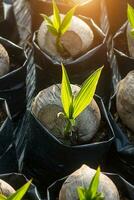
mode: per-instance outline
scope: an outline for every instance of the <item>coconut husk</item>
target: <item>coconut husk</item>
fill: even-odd
[[[10,68],[9,63],[9,57],[7,52],[3,45],[0,44],[0,77],[8,73]]]
[[[15,191],[13,187],[12,187],[7,183],[1,179],[0,180],[0,194],[2,194],[7,197],[8,197],[14,193],[15,193]]]
[[[57,114],[63,112],[63,110],[61,100],[61,85],[53,85],[48,88],[41,91],[35,98],[32,104],[32,111],[33,113],[40,122],[53,134],[60,140],[63,142],[64,138],[65,140],[64,130],[67,122],[66,118],[62,115],[61,114],[59,118]],[[101,116],[99,108],[97,104],[94,99],[93,99],[89,106],[76,118],[76,123],[74,129],[74,135],[76,136],[75,140],[80,143],[86,143],[95,135],[98,130],[100,124]],[[80,89],[81,88],[75,85],[71,85],[72,89],[72,91],[74,95],[78,93]]]
[[[119,82],[117,90],[116,99],[116,103],[117,111],[119,115],[119,116],[124,124],[130,129],[134,132],[134,70],[130,72],[129,72],[126,77]]]
[[[68,52],[68,58],[72,58],[77,57],[87,51],[91,46],[92,45],[94,36],[92,31],[90,27],[82,20],[79,18],[75,16],[73,16],[70,27],[69,27],[67,32],[61,37],[61,43],[66,51]],[[47,24],[45,21],[43,21],[39,29],[37,39],[39,45],[41,49],[49,54],[50,56],[55,57],[59,60],[61,60],[65,59],[64,56],[64,54],[61,54],[58,50],[56,46],[56,36],[55,36],[51,33],[48,31]],[[61,19],[63,19],[65,15],[61,14]],[[54,16],[50,16],[51,20],[53,17]]]
[[[77,188],[80,187],[88,188],[90,184],[92,179],[96,172],[97,171],[85,165],[82,165],[82,167],[73,173],[67,178],[62,187],[59,194],[59,200],[78,200],[78,197]],[[106,200],[120,200],[118,191],[115,185],[112,181],[112,180],[102,173],[100,173],[99,183],[98,192],[104,193],[103,194]]]

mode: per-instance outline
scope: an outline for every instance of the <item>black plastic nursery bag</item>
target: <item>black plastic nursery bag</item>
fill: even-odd
[[[122,194],[123,199],[127,199],[126,198],[130,200],[133,200],[134,196],[134,185],[129,184],[127,181],[120,176],[116,174],[105,173],[110,179],[114,182],[118,189]],[[66,179],[67,177],[65,178],[61,178],[63,179],[58,180],[50,186],[48,187],[47,194],[47,199],[49,200],[53,200],[57,199],[57,198],[59,195],[60,190],[62,186],[62,185]]]
[[[17,160],[16,150],[14,142],[14,137],[13,133],[15,126],[15,124],[14,124],[7,118],[3,124],[0,130],[0,174],[4,173],[17,172],[18,170],[18,158]]]
[[[127,38],[127,36],[126,35],[128,22],[126,22],[119,30],[115,35],[113,39],[114,51],[115,56],[116,54],[117,64],[121,78],[124,78],[127,74],[129,71],[134,70],[134,58],[130,57],[128,49]]]
[[[80,167],[83,163],[90,164],[90,166],[97,167],[99,164],[104,162],[114,138],[113,132],[111,128],[103,102],[101,98],[95,97],[101,111],[102,119],[104,121],[106,134],[106,138],[99,142],[94,142],[92,143],[74,146],[70,146],[66,145],[61,142],[51,133],[37,120],[31,112],[30,115],[30,128],[28,138],[27,146],[24,159],[23,173],[29,177],[33,177],[35,181],[38,185],[47,187],[51,183],[57,179],[69,174],[76,169]]]
[[[27,64],[27,60],[25,52],[23,49],[9,41],[1,37],[0,38],[0,43],[4,46],[7,51],[9,55],[10,61],[10,69],[11,69],[9,73],[1,77],[0,78],[0,98],[5,99],[6,103],[6,104],[8,115],[11,119],[12,118],[16,117],[19,113],[25,110],[26,104],[26,78]]]
[[[0,36],[4,37],[16,43],[19,41],[19,34],[18,32],[16,20],[14,15],[13,4],[12,0],[0,0]]]
[[[134,6],[134,1],[132,0],[105,0],[105,3],[107,8],[107,12],[109,23],[110,28],[109,33],[111,34],[115,34],[118,29],[124,24],[127,19],[127,7],[128,3],[133,6]]]
[[[130,142],[127,136],[127,129],[122,123],[120,119],[116,120],[115,116],[117,116],[116,103],[115,96],[114,96],[111,101],[111,107],[110,109],[109,118],[115,134],[115,139],[114,146],[112,150],[111,155],[113,155],[111,158],[111,162],[113,166],[113,170],[115,170],[119,173],[124,177],[131,181],[134,185],[134,172],[133,174],[134,166],[134,143]]]
[[[102,97],[105,103],[108,102],[111,94],[111,87],[112,89],[111,83],[112,78],[111,69],[107,59],[107,51],[106,36],[96,24],[91,19],[87,18],[83,18],[89,25],[93,31],[94,35],[94,40],[91,49],[83,55],[65,64],[66,69],[70,79],[70,82],[74,84],[82,84],[91,73],[100,67],[104,65],[99,82],[97,88],[96,94]],[[37,91],[39,91],[55,83],[61,83],[61,78],[62,74],[61,67],[61,63],[59,63],[47,54],[41,50],[37,43],[37,32],[35,32],[33,40],[34,50],[34,54],[35,62],[38,66],[36,68],[36,87]]]
[[[28,180],[24,175],[15,173],[11,173],[7,174],[2,174],[0,175],[0,179],[4,180],[6,182],[10,185],[16,190],[23,186]],[[32,183],[28,190],[25,196],[26,199],[29,200],[41,200],[39,194],[35,185],[33,184]]]

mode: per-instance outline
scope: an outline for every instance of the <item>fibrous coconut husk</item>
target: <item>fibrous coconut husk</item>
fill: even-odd
[[[8,73],[10,68],[9,63],[9,58],[8,54],[6,50],[3,46],[3,45],[0,44],[0,77]]]
[[[14,193],[15,193],[15,192],[14,188],[9,185],[9,184],[1,179],[0,180],[0,194],[2,194],[7,197],[8,197]]]
[[[90,184],[92,179],[94,176],[96,172],[97,171],[85,165],[82,165],[82,167],[73,173],[67,178],[62,187],[60,191],[59,198],[59,200],[78,200],[78,197],[77,188],[80,187],[88,188]],[[119,200],[119,194],[117,189],[115,185],[112,181],[112,180],[102,173],[100,173],[99,183],[98,192],[104,193],[103,194],[106,200]]]
[[[79,18],[75,16],[73,16],[72,19],[70,26],[68,29],[68,30],[61,38],[61,43],[66,51],[69,53],[68,58],[78,57],[81,53],[82,54],[88,50],[91,46],[92,45],[94,36],[92,31],[90,27],[82,20]],[[61,61],[65,59],[64,58],[61,53],[57,50],[56,43],[56,36],[55,36],[51,33],[48,31],[47,24],[45,21],[43,21],[39,29],[37,37],[38,44],[40,48],[51,56],[57,58],[57,60]],[[63,19],[65,15],[61,14],[61,19]],[[53,17],[54,16],[50,16],[51,20]]]
[[[64,139],[64,129],[66,125],[67,121],[64,116],[57,117],[58,113],[63,112],[63,110],[61,100],[61,85],[53,85],[48,88],[41,91],[35,98],[32,104],[32,112],[41,123],[52,133],[59,139],[62,140]],[[76,118],[76,124],[74,128],[75,129],[75,133],[77,133],[77,141],[81,143],[86,143],[95,135],[98,130],[100,124],[101,116],[99,108],[97,104],[94,99],[93,99],[89,106]],[[75,85],[71,85],[72,91],[75,96],[79,91],[80,89],[81,88]]]

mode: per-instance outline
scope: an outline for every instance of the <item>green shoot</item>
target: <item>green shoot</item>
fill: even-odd
[[[79,187],[77,189],[79,200],[104,200],[104,196],[103,194],[98,192],[99,181],[100,173],[100,168],[99,166],[90,184],[88,190],[87,188]]]
[[[64,132],[64,134],[71,134],[74,126],[75,126],[75,120],[85,108],[89,105],[93,98],[97,85],[103,67],[102,67],[98,69],[92,74],[87,79],[83,84],[83,85],[79,92],[76,96],[73,96],[71,87],[69,79],[65,68],[63,64],[62,65],[62,76],[61,95],[61,100],[64,111],[64,115],[67,120],[67,123]]]
[[[128,6],[127,13],[129,24],[130,22],[131,27],[131,31],[130,31],[132,36],[134,37],[134,9],[129,3]]]
[[[0,194],[0,200],[21,200],[29,188],[31,184],[32,180],[29,181],[23,186],[15,192],[15,193],[8,197],[3,196],[5,195]]]
[[[41,14],[41,15],[44,19],[47,24],[47,27],[49,31],[50,32],[54,35],[56,36],[56,46],[58,51],[62,53],[65,50],[62,44],[61,43],[61,36],[64,35],[64,34],[68,29],[71,23],[72,18],[74,14],[75,10],[77,6],[75,6],[67,12],[67,13],[63,19],[62,21],[59,10],[55,2],[55,0],[52,0],[53,4],[53,17],[51,20],[50,17],[46,16],[47,15]]]

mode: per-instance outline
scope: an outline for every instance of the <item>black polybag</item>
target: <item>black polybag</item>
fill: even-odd
[[[128,22],[126,22],[118,31],[115,35],[113,39],[114,51],[115,57],[116,55],[117,65],[118,69],[122,79],[123,78],[128,74],[128,72],[134,69],[134,58],[130,57],[127,44],[127,35],[126,37],[127,26]]]
[[[91,48],[88,52],[72,61],[66,64],[64,64],[68,74],[71,83],[74,84],[82,84],[91,73],[100,67],[104,66],[99,81],[96,92],[96,94],[102,97],[105,103],[109,102],[110,94],[111,96],[112,82],[112,74],[110,66],[107,57],[107,43],[106,45],[107,38],[106,36],[101,30],[93,21],[92,19],[87,18],[83,18],[89,25],[93,31],[94,35],[94,39],[93,44]],[[39,91],[53,84],[57,83],[61,83],[61,75],[62,73],[61,64],[59,63],[47,54],[41,50],[37,43],[36,37],[37,33],[37,31],[34,35],[33,41],[34,51],[34,55],[35,63],[37,64],[36,69],[36,90]]]
[[[33,31],[37,30],[40,25],[42,21],[42,18],[40,14],[45,14],[49,16],[52,15],[53,10],[52,7],[52,1],[50,0],[45,1],[41,0],[29,0],[31,7],[32,23],[32,27]],[[101,4],[102,0],[95,0],[87,2],[82,6],[78,6],[78,8],[76,8],[75,14],[78,15],[82,15],[93,18],[94,21],[98,24],[100,24],[101,18]],[[70,7],[68,3],[60,2],[61,1],[57,2],[58,7],[60,11],[60,13],[67,13],[68,10],[71,9],[71,5]]]
[[[123,193],[123,197],[130,199],[128,200],[133,200],[134,196],[134,185],[132,185],[120,176],[117,174],[107,173],[103,173],[106,175],[114,182],[117,187],[118,190],[122,193]],[[58,180],[50,186],[48,187],[47,194],[47,199],[49,200],[53,200],[57,199],[57,198],[59,195],[60,190],[63,184],[67,177],[63,178],[59,180]]]
[[[115,136],[114,145],[114,146],[111,151],[111,162],[114,167],[113,166],[113,170],[115,170],[119,173],[124,177],[129,180],[134,184],[134,146],[129,140],[126,133],[126,129],[121,128],[117,122],[115,120],[114,116],[116,113],[117,112],[116,107],[116,98],[114,95],[111,100],[111,103],[109,115],[110,122],[113,128]]]
[[[8,40],[1,37],[0,38],[0,43],[4,46],[8,53],[10,58],[10,63],[11,69],[9,73],[1,77],[0,78],[0,98],[4,99],[5,101],[8,115],[10,118],[14,118],[19,114],[25,110],[26,106],[26,82],[27,62],[27,58],[24,50],[18,46]]]
[[[24,157],[23,172],[28,177],[33,177],[36,184],[42,189],[42,186],[46,187],[59,178],[60,178],[69,174],[76,169],[81,166],[83,162],[92,166],[97,167],[100,163],[104,163],[106,157],[108,153],[114,138],[114,135],[102,100],[100,97],[95,97],[96,100],[100,108],[102,117],[104,121],[107,134],[107,138],[104,139],[104,141],[87,144],[74,146],[67,146],[62,143],[51,133],[36,119],[32,113],[30,113],[30,119],[29,117],[30,125],[30,129],[28,135],[28,140],[26,149]]]
[[[116,32],[122,25],[127,19],[127,7],[128,3],[132,6],[134,6],[134,1],[132,0],[105,0],[106,7],[107,9],[107,13],[109,24],[110,29],[109,30],[109,34],[115,34]]]
[[[16,190],[20,188],[25,184],[26,184],[28,180],[24,175],[17,173],[10,173],[8,174],[0,174],[0,179],[4,180],[6,182],[10,185]],[[25,196],[26,199],[29,200],[41,200],[39,194],[35,185],[33,184],[31,184]]]
[[[18,170],[18,161],[16,153],[16,148],[14,142],[14,137],[13,133],[15,126],[15,125],[8,117],[3,124],[0,129],[0,174],[6,173],[17,172]]]
[[[0,36],[4,37],[16,43],[19,42],[19,35],[16,21],[14,13],[13,3],[12,0],[2,0],[4,1],[0,1],[0,6],[2,7],[1,10],[0,17],[1,15],[0,26]]]

